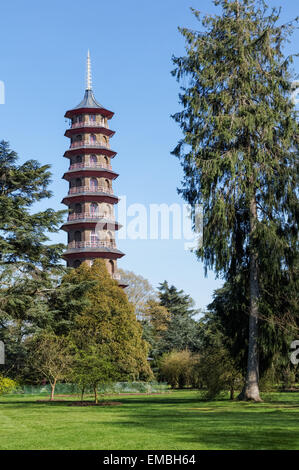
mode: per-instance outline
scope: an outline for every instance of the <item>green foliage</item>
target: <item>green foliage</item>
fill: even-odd
[[[229,389],[231,399],[233,399],[235,390],[240,389],[243,385],[243,380],[242,376],[235,366],[233,360],[230,356],[225,348],[213,347],[215,348],[210,347],[200,356],[200,360],[198,366],[198,371],[201,382],[206,389],[203,395],[206,399],[211,400],[215,399],[220,396],[222,392],[226,393]]]
[[[87,304],[81,313],[76,316],[74,327],[71,334],[73,340],[79,350],[85,350],[91,340],[92,345],[103,349],[107,363],[114,364],[118,377],[123,380],[130,379],[149,379],[153,376],[150,367],[147,361],[148,345],[142,338],[142,329],[136,318],[133,305],[128,300],[125,293],[111,277],[108,273],[103,260],[96,260],[91,267],[83,264],[78,268],[70,271],[64,279],[67,283],[75,285],[84,282],[94,282],[93,287],[86,292]]]
[[[53,400],[57,381],[60,381],[66,379],[72,367],[73,360],[70,342],[68,338],[61,336],[57,336],[52,333],[43,332],[43,333],[28,340],[30,344],[29,348],[30,352],[27,358],[27,361],[36,372],[40,373],[42,377],[47,379],[51,385],[51,400]]]
[[[159,350],[162,352],[168,352],[174,349],[179,351],[187,348],[191,351],[197,351],[199,347],[198,338],[198,325],[193,317],[200,312],[194,308],[194,302],[189,295],[187,295],[182,291],[173,286],[169,286],[165,280],[159,287],[159,292],[160,304],[169,312],[170,316],[167,327],[164,331],[161,331],[161,338],[159,342]]]
[[[79,314],[86,305],[87,301],[84,295],[87,290],[91,288],[93,284],[84,282],[77,285],[73,285],[61,280],[61,271],[55,275],[54,270],[52,269],[46,272],[36,274],[33,279],[31,275],[17,277],[18,271],[14,271],[14,276],[6,280],[7,286],[6,292],[2,291],[5,296],[5,303],[0,311],[0,338],[6,345],[6,362],[5,367],[12,377],[16,377],[21,382],[30,382],[38,380],[38,376],[26,359],[26,357],[30,352],[29,348],[30,344],[27,339],[43,331],[51,332],[58,335],[67,335],[72,328],[75,316]]]
[[[292,388],[294,386],[296,379],[296,370],[289,365],[283,370],[282,375],[283,388],[284,390],[288,390]]]
[[[159,290],[159,294],[160,304],[166,308],[170,312],[173,317],[177,316],[181,316],[192,317],[199,312],[194,307],[194,301],[189,295],[185,294],[183,290],[179,290],[174,286],[169,286],[167,281],[162,282],[164,283],[160,283]]]
[[[290,99],[292,75],[291,69],[292,57],[283,57],[283,46],[293,32],[294,22],[278,25],[280,11],[274,8],[269,14],[264,0],[257,1],[249,0],[215,0],[214,4],[222,7],[222,14],[201,18],[200,12],[194,10],[194,14],[203,27],[203,31],[180,29],[186,41],[186,56],[172,59],[176,67],[172,74],[180,81],[184,80],[185,85],[179,98],[184,109],[173,116],[182,129],[183,137],[173,152],[181,160],[185,177],[180,192],[186,201],[194,207],[198,203],[203,205],[203,245],[197,249],[197,256],[203,260],[206,270],[210,268],[229,281],[246,270],[250,303],[248,310],[250,321],[248,347],[248,375],[244,397],[259,400],[258,387],[258,319],[260,311],[260,300],[265,293],[260,289],[265,279],[274,286],[286,275],[294,278],[297,258],[298,230],[298,128],[295,108]]]
[[[51,198],[51,192],[47,189],[50,181],[51,176],[48,165],[41,166],[36,160],[30,160],[21,165],[17,163],[18,157],[16,153],[10,149],[7,142],[1,140],[0,145],[0,279],[1,286],[0,293],[0,339],[6,343],[6,359],[5,370],[10,372],[13,377],[18,377],[22,373],[26,354],[24,339],[40,328],[47,324],[51,315],[45,298],[48,292],[56,288],[58,279],[64,269],[59,263],[64,246],[60,244],[49,244],[48,232],[58,232],[63,218],[64,211],[56,211],[49,209],[39,212],[34,212],[34,204],[46,198]]]
[[[198,360],[198,357],[193,355],[187,349],[182,351],[172,351],[163,355],[159,362],[160,376],[170,384],[172,388],[178,387],[183,388],[181,387],[192,385],[195,381],[194,375],[195,369],[195,364]]]
[[[258,209],[257,231],[250,243],[254,244],[259,254],[259,265],[271,278],[280,273],[283,259],[288,265],[291,261],[290,250],[296,241],[296,228],[295,209],[297,205],[296,188],[297,180],[296,163],[298,155],[298,127],[294,105],[290,102],[292,57],[284,58],[282,48],[294,28],[292,23],[278,27],[279,14],[275,9],[268,17],[264,2],[247,0],[229,2],[222,0],[215,2],[222,7],[222,16],[209,16],[202,19],[203,32],[180,28],[186,41],[187,56],[174,58],[175,69],[173,73],[179,81],[184,78],[187,84],[179,98],[184,110],[173,117],[181,126],[184,136],[174,151],[181,160],[186,175],[181,193],[190,204],[200,203],[204,204],[204,243],[198,254],[204,261],[207,268],[214,268],[226,276],[240,266],[248,263],[249,247],[249,208],[252,195],[256,197]],[[200,22],[200,12],[194,11],[196,17]]]
[[[274,391],[277,389],[277,385],[279,381],[278,375],[275,369],[275,367],[271,367],[265,372],[261,378],[259,385],[262,392],[269,392]]]
[[[30,160],[21,165],[17,165],[18,154],[10,149],[7,142],[1,140],[0,145],[0,236],[1,267],[13,263],[20,263],[28,269],[34,269],[36,265],[44,268],[56,265],[60,258],[64,245],[46,245],[48,238],[45,232],[57,232],[62,221],[63,211],[56,212],[52,209],[48,209],[42,212],[32,213],[31,208],[34,203],[50,197],[51,193],[47,188],[50,182],[49,165],[40,166],[36,160]]]
[[[17,388],[17,384],[15,381],[0,374],[0,395],[2,395],[8,393],[12,391]]]
[[[207,390],[203,393],[206,399],[214,399],[229,389],[232,400],[236,389],[240,389],[244,381],[244,371],[237,360],[240,350],[236,355],[232,345],[234,342],[233,338],[228,331],[225,330],[218,315],[213,312],[206,312],[199,322],[199,334],[201,345],[201,351],[200,358],[197,364],[198,381],[200,388],[204,387]]]
[[[149,300],[146,305],[144,310],[143,319],[141,323],[143,330],[143,337],[150,345],[150,357],[155,360],[151,367],[156,368],[157,364],[157,360],[161,354],[161,344],[163,344],[163,336],[167,330],[169,326],[170,319],[170,315],[169,311],[158,302],[154,300]]]
[[[92,387],[95,397],[95,403],[98,403],[98,385],[110,383],[117,378],[117,366],[109,354],[107,346],[103,345],[94,344],[90,343],[83,349],[77,349],[73,360],[73,364],[70,376],[72,382],[80,387],[81,391],[81,400],[83,400],[84,393],[87,387]]]
[[[271,281],[264,279],[261,286],[262,295],[260,303],[259,348],[259,361],[261,378],[270,369],[275,367],[277,378],[275,382],[279,381],[279,370],[285,368],[289,363],[289,349],[291,341],[296,337],[299,327],[298,294],[297,281],[292,283],[286,273],[276,285],[274,290]],[[243,273],[226,282],[222,288],[215,291],[213,301],[208,307],[209,313],[200,321],[205,324],[204,332],[213,325],[217,325],[217,329],[221,334],[223,343],[230,353],[240,371],[245,375],[247,364],[248,330],[248,313],[250,300],[249,298],[247,272]]]

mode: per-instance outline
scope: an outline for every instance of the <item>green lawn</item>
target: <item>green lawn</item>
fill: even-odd
[[[120,401],[124,404],[118,407],[71,407],[61,403],[36,403],[37,399],[46,397],[26,396],[6,396],[0,398],[0,449],[53,449],[136,450],[140,449],[149,450],[254,449],[299,449],[299,392],[287,393],[275,393],[263,395],[264,403],[254,404],[226,400],[214,402],[200,401],[200,395],[195,391],[175,391],[164,395],[140,396],[113,396],[113,400]]]

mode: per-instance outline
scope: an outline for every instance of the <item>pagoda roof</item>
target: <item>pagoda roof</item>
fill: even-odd
[[[92,90],[88,89],[86,90],[85,91],[84,97],[83,100],[73,109],[90,108],[103,108],[103,106],[97,102],[95,98]]]
[[[65,117],[70,117],[75,114],[79,113],[80,111],[87,110],[91,110],[95,113],[100,113],[104,115],[109,119],[115,114],[111,111],[107,110],[106,108],[96,101],[92,89],[86,89],[85,92],[83,100],[75,107],[71,109],[66,112]]]

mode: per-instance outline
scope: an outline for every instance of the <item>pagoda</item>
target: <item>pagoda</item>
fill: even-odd
[[[87,67],[86,88],[83,100],[74,108],[66,112],[65,117],[70,120],[70,126],[66,131],[64,135],[70,139],[70,147],[63,155],[70,161],[68,170],[62,177],[70,184],[67,196],[63,198],[62,203],[68,206],[69,212],[67,220],[61,228],[68,233],[68,244],[64,256],[69,267],[78,267],[83,261],[91,265],[97,257],[105,260],[109,274],[121,284],[120,277],[117,271],[117,260],[125,255],[116,248],[115,233],[120,227],[114,216],[114,206],[120,200],[114,194],[112,183],[119,175],[112,170],[111,161],[117,153],[110,148],[110,138],[116,133],[109,129],[108,121],[113,117],[114,113],[105,108],[96,101],[92,90],[90,56],[88,50],[87,61]]]

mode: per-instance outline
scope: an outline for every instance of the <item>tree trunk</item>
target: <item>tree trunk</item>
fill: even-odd
[[[54,399],[55,388],[57,380],[58,379],[54,379],[54,381],[55,382],[51,383],[51,396],[50,400],[53,401]]]
[[[234,384],[233,382],[230,387],[230,400],[234,400],[235,389]]]
[[[241,393],[238,398],[241,400],[251,400],[257,402],[262,401],[259,392],[259,369],[258,346],[258,324],[259,308],[258,304],[259,300],[258,262],[258,256],[253,245],[254,232],[256,227],[257,213],[256,199],[253,197],[250,204],[250,240],[251,244],[250,251],[250,300],[249,323],[248,361],[247,364],[247,375],[245,385]]]
[[[81,402],[83,402],[84,393],[85,391],[85,387],[82,387],[81,392]]]
[[[97,386],[94,386],[94,392],[95,402],[97,405],[98,401],[98,397]]]

